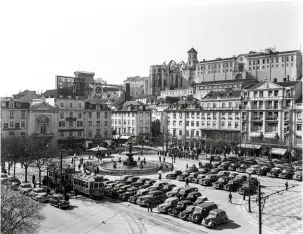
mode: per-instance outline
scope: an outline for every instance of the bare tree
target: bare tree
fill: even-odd
[[[1,158],[5,161],[9,161],[7,162],[13,161],[14,163],[13,173],[13,177],[15,177],[15,172],[16,164],[20,159],[20,153],[17,151],[16,150],[13,143],[14,139],[9,137],[7,138],[2,139],[1,144],[1,148],[2,156]]]
[[[34,201],[28,197],[21,194],[10,189],[6,186],[1,185],[1,233],[5,234],[26,233],[31,233],[35,231],[39,228],[40,221],[44,219],[42,208],[43,207],[41,203]]]

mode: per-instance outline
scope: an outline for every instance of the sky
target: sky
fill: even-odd
[[[60,0],[45,1],[19,0],[0,2],[0,57],[1,71],[0,96],[10,96],[26,89],[34,90],[39,92],[55,88],[55,75],[74,76],[74,71],[86,71],[95,72],[95,78],[102,78],[109,84],[121,84],[128,76],[148,76],[150,65],[162,64],[171,60],[178,62],[187,60],[187,51],[193,46],[198,52],[198,60],[229,57],[254,50],[259,51],[266,48],[275,47],[278,51],[299,49],[302,42],[302,4],[298,1],[293,2],[235,1],[178,1],[166,0],[142,1],[130,0],[126,1]]]

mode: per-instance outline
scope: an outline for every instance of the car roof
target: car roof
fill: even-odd
[[[212,212],[216,213],[225,212],[224,210],[220,209],[215,209],[210,212]]]
[[[215,205],[215,203],[211,202],[205,202],[201,204],[198,204],[197,206],[202,208],[207,207],[211,205]]]
[[[159,192],[163,193],[163,191],[159,190],[153,190],[155,191],[151,191],[150,194],[159,193]]]
[[[185,187],[181,189],[184,191],[186,191],[197,188],[195,187]]]
[[[176,197],[170,197],[169,199],[168,197],[165,201],[165,202],[169,201],[180,200]]]
[[[192,205],[193,202],[189,200],[184,200],[177,202],[180,203],[186,203],[184,204],[188,203],[191,203]]]
[[[194,191],[192,192],[191,192],[187,195],[192,194],[197,194],[201,192],[197,191]]]
[[[63,195],[58,193],[51,195],[54,197],[63,197]]]

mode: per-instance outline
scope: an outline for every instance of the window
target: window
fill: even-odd
[[[15,128],[20,128],[20,123],[15,123]]]
[[[21,121],[21,128],[25,128],[25,121]]]
[[[108,117],[108,112],[104,112],[104,118],[107,119]]]
[[[59,127],[65,127],[65,122],[63,121],[59,121]]]
[[[64,137],[64,132],[60,132],[60,137]]]
[[[41,134],[45,134],[46,132],[46,124],[41,124],[40,127],[40,132]]]
[[[100,135],[100,129],[96,129],[96,135]]]
[[[210,123],[211,122],[207,121],[207,127],[210,127]]]
[[[189,121],[186,121],[186,126],[189,126]]]
[[[14,136],[14,132],[12,131],[10,131],[9,134],[9,136]]]
[[[77,127],[82,127],[83,126],[83,122],[81,121],[77,121]]]
[[[78,118],[81,119],[82,117],[82,113],[78,113]]]
[[[275,90],[274,92],[274,96],[277,97],[278,95],[278,90]]]
[[[140,117],[143,117],[143,112],[140,112]]]
[[[179,112],[179,118],[182,118],[183,117],[181,112],[180,114]]]
[[[239,123],[237,122],[235,122],[235,128],[238,128],[239,127]]]
[[[63,108],[64,107],[64,103],[60,103],[60,107]]]
[[[176,118],[176,113],[173,113],[173,118]]]
[[[60,112],[60,118],[64,118],[64,112]]]
[[[302,131],[302,125],[301,124],[297,124],[297,131]]]
[[[228,122],[228,128],[231,128],[231,122]]]
[[[72,103],[69,103],[69,107],[72,108],[73,107]]]
[[[173,121],[173,125],[175,128],[176,124],[176,121]]]
[[[14,128],[14,122],[12,121],[10,121],[10,128]]]
[[[69,117],[73,117],[73,112],[69,112]]]
[[[100,105],[96,105],[96,109],[99,110],[100,110]]]
[[[263,97],[263,91],[260,91],[260,97]]]
[[[268,94],[269,97],[272,97],[272,91],[269,91]]]
[[[182,136],[182,130],[179,130],[179,136]]]
[[[25,111],[23,109],[21,112],[21,118],[25,118]]]
[[[73,127],[73,121],[69,121],[69,127]]]
[[[191,130],[191,137],[195,136],[194,135],[194,130]]]
[[[106,137],[108,136],[108,130],[104,130],[104,135]],[[134,129],[133,129],[134,130]],[[134,131],[133,131],[134,132]]]
[[[191,121],[191,125],[193,128],[194,124],[194,121]]]
[[[100,117],[100,112],[97,112],[96,114],[96,118],[99,119]]]
[[[104,124],[105,127],[109,126],[108,125],[108,121],[105,121]],[[129,123],[128,125],[130,125]]]
[[[132,125],[134,126],[135,125],[135,121],[133,119],[132,121]]]
[[[25,136],[25,132],[21,132],[21,136]]]
[[[8,123],[4,123],[3,128],[8,128]]]
[[[216,127],[216,121],[213,121],[213,127]]]
[[[199,136],[199,131],[196,131],[196,136]]]
[[[97,127],[100,127],[100,121],[97,121],[96,124]],[[89,121],[89,126],[91,126],[92,122],[93,121]]]
[[[199,121],[196,121],[196,127],[199,127]]]
[[[89,137],[92,137],[92,132],[93,131],[89,130]]]
[[[82,137],[82,131],[78,131],[77,134],[78,137]]]
[[[9,106],[10,108],[14,108],[14,102],[9,102]]]
[[[277,132],[278,130],[278,124],[276,123],[268,123],[267,128],[267,132]]]
[[[78,108],[81,108],[82,107],[80,102],[79,104],[78,102]]]
[[[182,121],[179,121],[179,126],[182,126]]]
[[[88,115],[88,116],[91,120],[92,116],[92,112],[89,112]]]
[[[10,115],[9,113],[10,118],[13,118],[14,116],[14,111],[9,111]]]
[[[72,137],[73,136],[73,132],[71,130],[69,133],[69,137]]]
[[[149,113],[147,112],[145,116],[148,117],[149,117]]]

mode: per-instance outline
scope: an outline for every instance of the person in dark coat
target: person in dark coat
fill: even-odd
[[[161,180],[162,176],[160,172],[159,175],[159,180]]]
[[[287,192],[288,190],[288,182],[286,180],[285,186]]]
[[[229,198],[229,202],[232,203],[232,195],[230,191]]]
[[[187,178],[186,177],[185,182],[186,183],[185,187],[189,187],[189,179]]]
[[[152,205],[150,201],[147,205],[148,209],[148,213],[150,210],[150,212],[154,212],[152,210]]]

